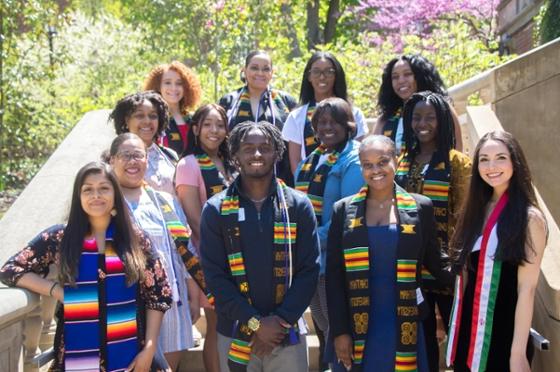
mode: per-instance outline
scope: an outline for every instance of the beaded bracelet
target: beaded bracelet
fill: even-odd
[[[55,281],[52,285],[49,292],[49,296],[53,297],[51,296],[53,296],[53,291],[54,289],[59,283]]]

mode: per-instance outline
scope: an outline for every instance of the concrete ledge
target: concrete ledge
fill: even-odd
[[[4,328],[13,322],[21,320],[32,310],[39,305],[39,296],[36,294],[26,290],[15,288],[0,287],[0,328]]]

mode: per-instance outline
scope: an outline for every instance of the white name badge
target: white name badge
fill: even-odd
[[[416,291],[417,301],[417,305],[420,305],[424,300],[421,289],[419,288],[417,288]]]
[[[240,222],[245,221],[245,217],[244,208],[239,208],[238,213],[238,222]]]

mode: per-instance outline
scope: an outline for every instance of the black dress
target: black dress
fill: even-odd
[[[509,366],[510,353],[513,339],[516,304],[518,299],[517,290],[517,277],[518,265],[507,262],[502,262],[501,273],[496,301],[489,352],[485,372],[505,372],[510,371]],[[454,366],[454,372],[470,371],[466,363],[468,356],[468,348],[470,341],[471,322],[476,278],[480,251],[471,252],[468,267],[468,278],[464,296],[456,356]],[[528,342],[527,352],[528,360],[531,361],[532,351],[532,343]]]

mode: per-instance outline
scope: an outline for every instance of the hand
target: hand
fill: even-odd
[[[282,324],[284,321],[276,315],[264,317],[260,319],[260,325],[259,329],[255,332],[256,336],[264,343],[269,346],[273,348],[277,346],[282,342],[285,337],[286,333],[285,328]]]
[[[348,371],[352,368],[352,355],[353,349],[351,336],[347,334],[343,334],[338,336],[334,340],[334,345],[337,358],[344,366]]]
[[[271,353],[273,349],[273,347],[263,342],[254,334],[251,341],[251,353],[262,359],[263,358]]]
[[[531,372],[531,368],[528,361],[526,356],[525,353],[517,353],[513,352],[510,357],[510,362],[509,360],[510,368],[511,372]]]
[[[139,352],[129,366],[127,367],[126,372],[132,372],[130,371],[139,372],[149,372],[150,370],[154,354],[154,350],[145,348]]]

